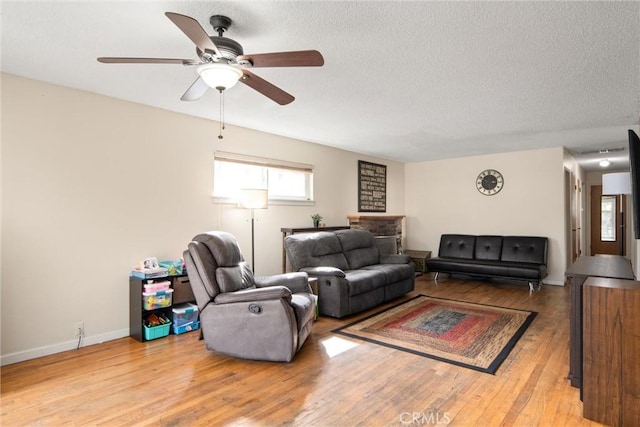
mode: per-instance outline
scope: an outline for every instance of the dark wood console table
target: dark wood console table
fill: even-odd
[[[569,379],[572,386],[580,388],[582,398],[583,369],[583,285],[588,277],[595,277],[634,280],[634,275],[630,261],[622,256],[606,255],[598,255],[594,256],[584,256],[577,259],[565,272],[566,279],[570,287],[571,310],[570,317],[570,342]]]
[[[285,246],[284,241],[287,236],[292,234],[301,233],[309,233],[325,231],[333,231],[346,229],[350,229],[350,226],[332,226],[330,227],[320,227],[298,228],[287,227],[281,228],[282,236],[282,271],[284,274],[287,270],[287,260]]]
[[[583,289],[584,338],[583,359],[583,417],[606,425],[617,426],[640,426],[640,337],[640,282],[636,281],[590,277],[584,282]]]

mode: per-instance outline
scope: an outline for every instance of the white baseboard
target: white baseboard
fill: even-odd
[[[544,280],[541,282],[545,285],[566,286],[564,281],[548,280]]]
[[[53,354],[76,349],[78,344],[78,339],[73,340],[36,348],[0,356],[0,366],[3,366]],[[122,329],[103,334],[84,337],[81,342],[81,347],[93,345],[129,336],[129,329]]]

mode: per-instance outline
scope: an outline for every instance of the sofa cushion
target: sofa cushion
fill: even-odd
[[[337,237],[334,233],[323,231],[324,232],[295,234],[285,237],[285,246],[288,258],[294,271],[298,271],[304,267],[318,267],[320,266],[333,267],[343,270],[349,269],[346,257],[344,255],[339,241]]]
[[[230,267],[218,267],[215,272],[216,280],[221,292],[224,293],[233,292],[248,288],[253,287],[253,283],[249,283],[243,279],[243,269],[241,265]]]
[[[501,261],[540,264],[547,264],[547,243],[548,239],[543,237],[504,236],[503,243]]]
[[[377,264],[374,265],[363,267],[363,269],[370,270],[380,271],[384,273],[386,281],[386,283],[392,283],[396,282],[413,277],[415,277],[415,271],[414,267],[410,264]]]
[[[448,257],[462,259],[473,259],[474,257],[475,241],[476,237],[472,235],[448,234],[443,234],[441,237],[439,249],[439,257]]]
[[[476,260],[462,260],[450,258],[438,258],[430,259],[429,266],[430,271],[443,271],[451,273],[457,273],[472,276],[517,278],[529,280],[539,280],[547,276],[547,269],[545,265],[539,264],[498,261]]]
[[[350,229],[348,230],[340,230],[335,233],[341,245],[343,251],[349,265],[349,269],[354,270],[366,266],[378,264],[379,260],[379,251],[373,235],[371,232],[364,230]]]
[[[500,260],[502,253],[502,248],[503,236],[477,236],[475,246],[475,259],[484,260]]]
[[[452,258],[437,257],[427,260],[428,270],[434,272],[442,271],[447,272],[454,272],[467,274],[479,273],[486,274],[491,269],[493,264],[499,264],[500,261],[473,260],[468,259]]]
[[[546,265],[524,262],[526,263],[518,263],[504,262],[507,269],[506,277],[514,277],[521,278],[529,280],[540,280],[547,276],[547,269]]]
[[[380,256],[384,255],[393,254],[398,254],[398,240],[396,236],[375,236],[375,242],[377,246]]]
[[[368,292],[381,287],[387,283],[386,281],[384,272],[377,270],[363,270],[350,270],[346,271],[346,279],[348,283],[348,295],[351,296],[357,295]]]

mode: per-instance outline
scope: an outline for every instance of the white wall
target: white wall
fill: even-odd
[[[235,233],[245,254],[250,254],[250,213],[234,206],[211,203],[213,151],[219,150],[314,164],[316,206],[273,206],[256,214],[256,270],[259,276],[281,272],[281,227],[311,226],[311,213],[321,213],[327,225],[346,225],[348,215],[357,213],[357,159],[387,164],[387,214],[404,214],[404,165],[331,148],[227,125],[223,140],[217,140],[217,123],[85,92],[2,74],[2,260],[1,325],[2,365],[75,347],[74,323],[84,321],[88,344],[128,335],[128,273],[134,265],[147,256],[176,260],[194,235],[215,228]]]
[[[431,250],[436,256],[441,233],[547,236],[549,240],[549,274],[544,283],[563,285],[566,248],[564,229],[563,148],[554,148],[533,151],[507,153],[407,164],[405,166],[405,191],[407,223],[407,249]],[[483,196],[476,188],[476,179],[479,173],[486,169],[496,169],[502,173],[505,183],[500,193],[492,196]]]

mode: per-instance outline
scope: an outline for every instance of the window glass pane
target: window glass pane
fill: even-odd
[[[616,241],[616,196],[601,196],[601,241]]]
[[[304,200],[307,200],[307,174],[297,171],[269,168],[269,197],[276,199],[285,199],[292,198]]]
[[[235,198],[239,194],[239,190],[243,188],[267,188],[268,179],[267,168],[254,165],[249,165],[233,162],[214,161],[214,196],[221,197]]]
[[[268,166],[264,165],[248,156],[242,159],[214,159],[214,188],[213,193],[214,197],[232,199],[236,198],[242,188],[269,188],[269,200],[296,201],[312,201],[313,197],[312,187],[313,183],[313,173],[310,168],[298,169],[285,165],[281,168],[272,164]]]

